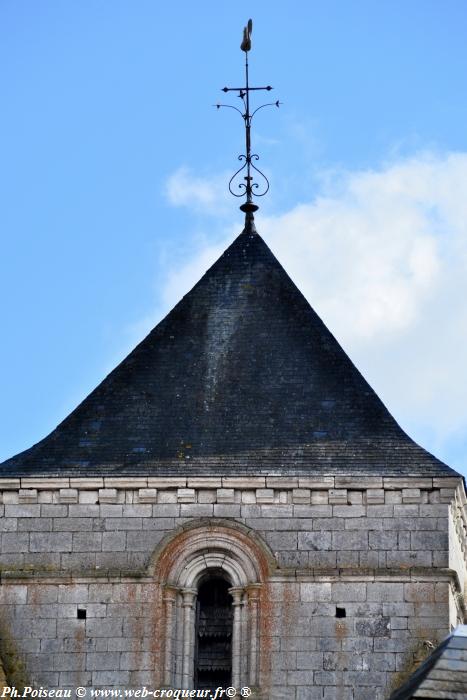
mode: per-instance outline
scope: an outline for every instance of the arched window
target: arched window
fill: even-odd
[[[159,554],[152,567],[153,572],[162,582],[165,623],[163,658],[164,662],[163,677],[165,686],[179,688],[210,688],[247,685],[253,687],[258,685],[260,647],[259,628],[261,589],[272,560],[270,553],[239,527],[211,522],[205,525],[184,530],[172,539]]]
[[[222,576],[222,572],[207,572],[206,577],[201,582],[198,588],[196,608],[194,665],[194,687],[198,689],[214,689],[220,686],[226,688],[232,685],[232,634],[233,620],[232,599],[229,593],[230,583]]]

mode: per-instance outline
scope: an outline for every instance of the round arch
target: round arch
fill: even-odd
[[[253,532],[241,524],[215,520],[203,521],[193,521],[162,541],[155,553],[149,567],[149,573],[158,579],[163,587],[165,624],[164,681],[167,686],[187,688],[193,688],[195,636],[195,615],[197,594],[200,583],[210,574],[222,575],[230,584],[229,592],[232,598],[233,614],[232,643],[232,685],[239,688],[243,683],[254,687],[257,683],[259,648],[259,597],[262,586],[275,564],[274,557],[265,543]]]

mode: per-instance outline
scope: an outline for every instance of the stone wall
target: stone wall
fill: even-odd
[[[177,532],[209,523],[224,523],[263,543],[271,566],[263,578],[259,614],[259,683],[266,697],[349,699],[385,698],[458,621],[464,621],[465,550],[465,496],[461,479],[305,478],[253,478],[0,480],[0,571],[0,612],[24,661],[31,680],[35,684],[100,686],[161,685],[166,628],[162,601],[165,582],[161,573],[161,556]]]

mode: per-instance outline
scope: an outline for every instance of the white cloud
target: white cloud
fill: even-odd
[[[217,217],[221,211],[225,208],[226,198],[226,178],[224,174],[213,178],[206,178],[193,175],[189,168],[183,166],[179,168],[173,173],[169,177],[166,184],[165,192],[168,202],[174,206],[187,207],[205,214],[215,214]]]
[[[324,176],[325,193],[309,203],[296,206],[280,216],[257,217],[258,229],[295,282],[403,426],[429,447],[441,449],[450,436],[467,433],[467,304],[467,153],[454,153],[445,155],[424,154],[388,165],[378,170],[348,173],[333,177]],[[188,265],[169,274],[164,291],[164,302],[168,306],[176,302],[199,278],[234,237],[231,229],[220,245],[206,244]],[[188,171],[179,171],[171,190],[174,203],[206,200],[216,205],[208,183],[196,178],[191,180]]]

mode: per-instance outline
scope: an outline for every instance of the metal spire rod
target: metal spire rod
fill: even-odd
[[[263,90],[268,91],[273,89],[270,85],[263,87],[249,87],[249,73],[248,54],[251,49],[252,20],[250,19],[243,31],[243,40],[240,48],[245,54],[245,87],[224,87],[222,92],[238,92],[238,97],[242,100],[244,111],[232,105],[217,103],[216,108],[225,107],[235,109],[243,117],[245,128],[245,153],[238,156],[239,160],[243,162],[242,166],[235,172],[229,182],[229,191],[236,197],[246,196],[246,200],[239,208],[247,214],[251,215],[259,208],[253,201],[253,196],[263,196],[269,191],[269,182],[266,176],[254,165],[253,160],[258,162],[259,156],[251,151],[251,124],[254,116],[262,107],[273,106],[279,107],[279,101],[263,104],[250,113],[250,92]],[[263,180],[262,187],[254,181],[254,175],[251,171],[256,171]],[[234,182],[246,168],[246,174],[243,178],[245,182],[239,182],[233,190]]]

